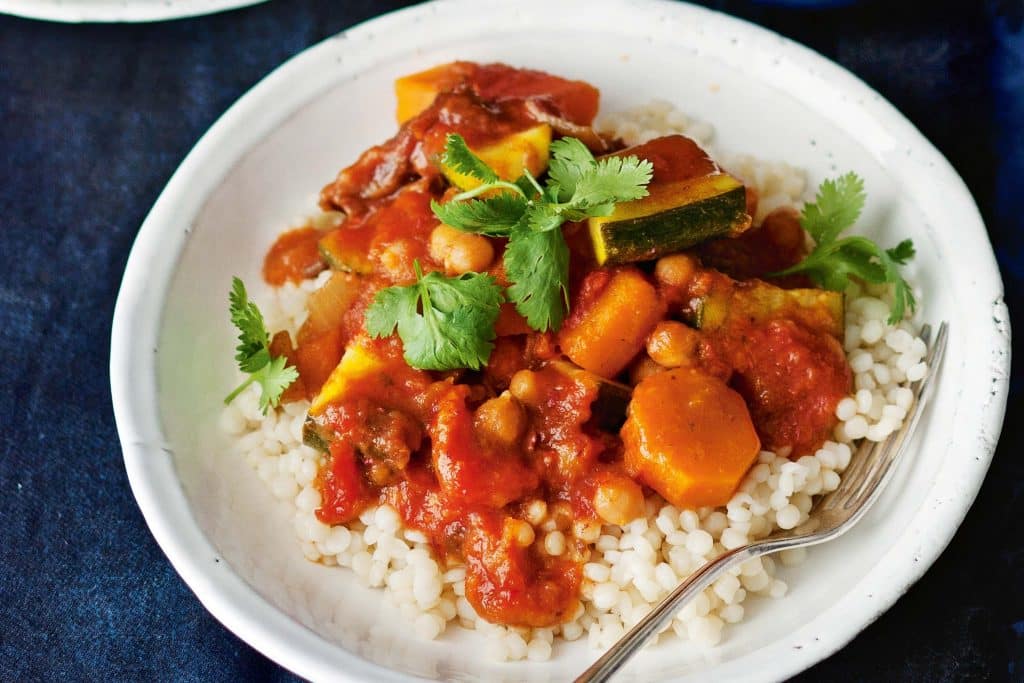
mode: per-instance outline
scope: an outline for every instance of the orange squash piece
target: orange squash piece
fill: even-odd
[[[451,62],[399,78],[393,83],[397,100],[396,117],[399,125],[430,107],[438,93],[448,91],[467,79],[477,68],[477,64],[466,62]]]
[[[624,460],[628,472],[678,507],[720,506],[726,504],[757,457],[761,445],[743,398],[719,379],[691,369],[680,368],[648,376],[635,388],[621,435],[624,443]]]
[[[336,328],[327,331],[312,339],[307,340],[298,346],[295,353],[296,359],[296,365],[304,384],[308,396],[311,397],[319,391],[341,359],[344,349],[344,335],[342,329]]]
[[[639,271],[632,267],[612,271],[597,271],[591,274],[592,282],[604,278],[609,278],[602,288],[592,287],[586,281],[581,288],[580,301],[575,303],[573,312],[560,331],[558,339],[562,351],[577,365],[606,378],[612,378],[624,369],[643,347],[646,338],[663,316],[664,308],[655,289]]]

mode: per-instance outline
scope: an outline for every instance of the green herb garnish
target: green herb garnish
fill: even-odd
[[[512,283],[508,290],[509,299],[515,302],[517,310],[525,317],[530,327],[537,330],[559,329],[568,309],[568,289],[569,251],[561,231],[555,228],[537,232],[526,226],[518,225],[512,230],[504,259],[507,274]]]
[[[503,262],[510,282],[506,295],[534,330],[558,330],[568,311],[569,251],[561,230],[563,222],[610,214],[616,203],[645,197],[653,166],[632,156],[596,159],[578,139],[566,138],[552,143],[548,179],[543,186],[528,172],[513,182],[504,181],[469,149],[461,135],[449,134],[441,163],[481,182],[479,186],[459,194],[444,204],[432,202],[432,210],[442,222],[461,231],[509,239]],[[495,336],[494,326],[506,294],[490,275],[472,273],[450,278],[434,271],[425,275],[416,261],[416,284],[390,287],[378,292],[365,317],[366,330],[379,338],[397,332],[403,343],[405,360],[412,367],[434,370],[465,368],[478,369],[488,361]]]
[[[383,337],[392,334],[396,327],[403,344],[405,361],[412,367],[433,370],[464,368],[479,369],[487,360],[493,348],[494,328],[504,298],[501,287],[487,274],[467,273],[457,277],[447,277],[435,271],[423,276],[419,262],[414,261],[417,283],[407,286],[393,286],[378,292],[365,317],[366,329],[372,336]]]
[[[883,249],[869,239],[861,236],[853,236],[839,239],[839,234],[854,224],[861,212],[866,198],[862,178],[851,172],[836,179],[823,180],[814,201],[805,205],[799,222],[817,243],[814,249],[801,263],[771,275],[778,277],[802,272],[824,288],[836,291],[844,291],[853,276],[872,284],[893,283],[893,301],[888,322],[893,325],[903,319],[906,309],[915,310],[916,301],[910,287],[900,274],[899,266],[907,263],[916,253],[911,239],[904,240],[892,249]]]
[[[276,407],[284,390],[298,378],[298,372],[295,367],[286,366],[286,357],[272,357],[270,351],[270,338],[262,315],[255,303],[249,301],[244,284],[240,278],[234,277],[229,297],[231,322],[239,329],[239,344],[236,348],[236,359],[242,371],[249,374],[248,378],[223,400],[227,405],[254,381],[261,387],[260,407],[264,415],[271,406]]]
[[[511,283],[507,295],[534,330],[558,330],[568,311],[568,249],[561,231],[563,222],[610,215],[616,203],[638,199],[647,195],[646,187],[654,173],[652,163],[633,156],[596,159],[582,142],[574,138],[563,138],[552,143],[548,176],[544,187],[528,172],[513,183],[500,180],[495,172],[469,150],[461,136],[448,134],[443,160],[460,172],[480,180],[480,186],[457,195],[444,204],[432,201],[432,210],[443,223],[462,231],[509,238],[504,258],[505,269]],[[482,199],[476,199],[485,194],[493,195]]]

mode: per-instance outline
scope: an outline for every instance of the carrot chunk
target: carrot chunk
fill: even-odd
[[[635,388],[626,423],[621,433],[625,447],[624,458],[627,470],[674,505],[687,508],[725,505],[758,455],[760,442],[742,397],[717,378],[687,368],[680,368],[648,376]]]
[[[394,86],[397,101],[396,118],[399,123],[403,123],[429,107],[439,93],[448,91],[466,80],[471,73],[475,72],[477,65],[467,62],[451,62],[399,78],[395,81]]]
[[[587,277],[594,282],[584,282],[572,313],[557,337],[562,350],[573,362],[587,370],[607,378],[613,377],[623,370],[642,349],[646,338],[664,314],[664,307],[655,289],[639,271],[632,267],[611,272],[610,279],[607,271],[596,271]],[[603,287],[597,281],[608,278]]]

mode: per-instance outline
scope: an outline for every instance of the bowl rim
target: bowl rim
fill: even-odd
[[[203,135],[172,176],[143,223],[129,256],[113,317],[110,368],[113,408],[130,485],[150,530],[171,563],[207,609],[229,629],[265,655],[309,679],[409,681],[410,675],[378,665],[326,640],[281,612],[224,563],[194,519],[160,426],[156,360],[164,301],[192,225],[181,231],[182,216],[193,218],[237,160],[249,149],[322,89],[329,88],[408,47],[365,49],[376,35],[407,30],[435,15],[470,7],[481,15],[481,4],[491,4],[493,12],[508,8],[499,0],[441,0],[388,13],[353,27],[307,49],[278,67],[239,99]],[[1002,423],[1009,383],[1009,323],[1000,276],[982,220],[970,192],[950,164],[896,108],[848,71],[806,47],[752,23],[704,8],[668,0],[606,0],[603,7],[635,12],[650,10],[700,22],[778,51],[780,55],[807,65],[808,77],[819,81],[818,86],[857,95],[859,108],[926,160],[932,171],[952,191],[950,201],[988,266],[979,270],[972,286],[992,304],[979,323],[988,320],[986,382],[991,398],[977,416],[977,459],[965,458],[957,474],[959,487],[935,479],[922,507],[914,511],[893,547],[915,532],[927,531],[927,544],[915,544],[916,560],[899,563],[889,550],[877,567],[828,611],[857,605],[859,616],[844,627],[788,648],[788,656],[774,660],[772,670],[758,671],[769,679],[787,678],[835,652],[892,605],[926,571],[950,541],[979,490],[992,457]],[[887,573],[891,581],[880,583],[866,601],[861,587],[868,577]],[[311,79],[315,66],[330,64],[335,70],[329,78]],[[518,7],[544,7],[546,0],[520,0]],[[561,0],[560,6],[588,6],[587,0]]]
[[[111,22],[135,23],[152,22],[206,15],[262,3],[267,0],[123,0],[119,2],[108,0],[0,0],[0,13],[31,19],[68,23]]]

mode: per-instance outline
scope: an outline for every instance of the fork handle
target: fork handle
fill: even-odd
[[[574,683],[601,683],[608,680],[628,659],[667,624],[683,606],[696,596],[732,566],[754,556],[748,545],[725,552],[692,574],[678,586],[576,679]]]

